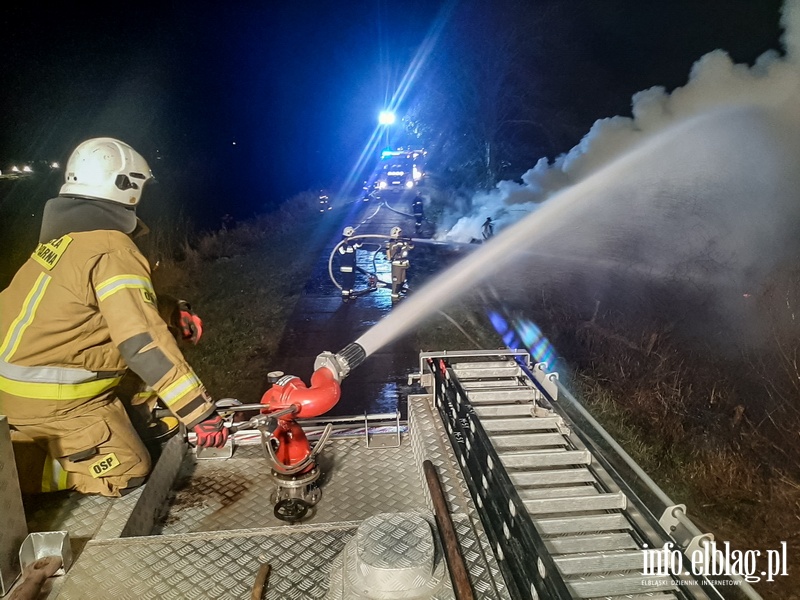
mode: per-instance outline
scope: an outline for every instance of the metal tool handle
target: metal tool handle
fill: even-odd
[[[262,563],[258,571],[254,585],[251,592],[251,600],[262,600],[266,588],[267,582],[271,569],[271,565],[268,563]]]
[[[266,414],[256,415],[247,421],[238,423],[230,423],[228,426],[232,433],[242,430],[267,428],[271,425],[277,424],[277,418],[298,412],[296,406],[292,406],[287,408],[271,412]],[[258,405],[263,409],[264,405]]]
[[[434,507],[434,515],[443,544],[445,557],[457,600],[474,600],[474,593],[467,568],[449,511],[446,498],[436,469],[430,460],[425,460],[422,464]]]

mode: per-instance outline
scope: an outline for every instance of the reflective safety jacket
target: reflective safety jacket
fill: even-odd
[[[120,231],[96,230],[68,234],[40,245],[15,276],[9,287],[0,293],[0,414],[6,414],[11,424],[32,424],[48,418],[81,413],[96,403],[110,401],[114,390],[128,367],[157,392],[168,408],[190,428],[212,414],[214,407],[203,385],[184,358],[158,311],[147,261],[129,237]]]
[[[386,255],[389,261],[395,264],[401,264],[408,265],[408,252],[415,247],[408,242],[401,240],[392,240],[387,243]]]

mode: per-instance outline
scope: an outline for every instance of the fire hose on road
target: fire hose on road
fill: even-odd
[[[334,260],[342,247],[347,244],[359,243],[357,241],[373,241],[377,247],[375,251],[376,256],[383,246],[394,239],[390,235],[374,234],[360,234],[351,236],[338,242],[333,248],[328,259],[328,274],[331,281],[337,289],[342,290],[342,285],[337,280],[334,273]],[[425,245],[456,248],[468,247],[474,250],[476,245],[457,242],[449,242],[439,241],[423,238],[396,238],[411,245]],[[377,286],[374,288],[370,288],[361,292],[361,294],[368,293],[380,287],[392,286],[390,282],[383,281],[378,278],[375,265],[375,256],[373,257],[373,267],[371,272],[356,266],[357,270],[367,276],[375,279]]]

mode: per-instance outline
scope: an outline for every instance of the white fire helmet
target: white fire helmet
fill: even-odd
[[[60,194],[64,196],[73,196],[107,200],[132,207],[138,205],[144,184],[154,177],[145,159],[128,144],[112,138],[94,138],[83,142],[74,150],[66,165],[65,184],[61,187]]]
[[[343,233],[342,232],[343,237],[350,237],[354,235],[355,234],[355,230],[352,226],[348,226],[344,228]]]
[[[390,232],[390,236],[393,238],[398,238],[401,236],[402,232],[401,228],[396,226],[392,228]]]

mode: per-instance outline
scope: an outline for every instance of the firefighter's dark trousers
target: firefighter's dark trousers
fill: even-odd
[[[399,298],[406,281],[406,272],[409,266],[409,262],[406,260],[402,260],[398,261],[392,261],[391,265],[392,285],[391,297],[394,300]]]
[[[354,252],[343,255],[340,265],[340,272],[342,280],[342,294],[343,298],[349,298],[352,294],[354,289],[356,276],[356,253]]]

